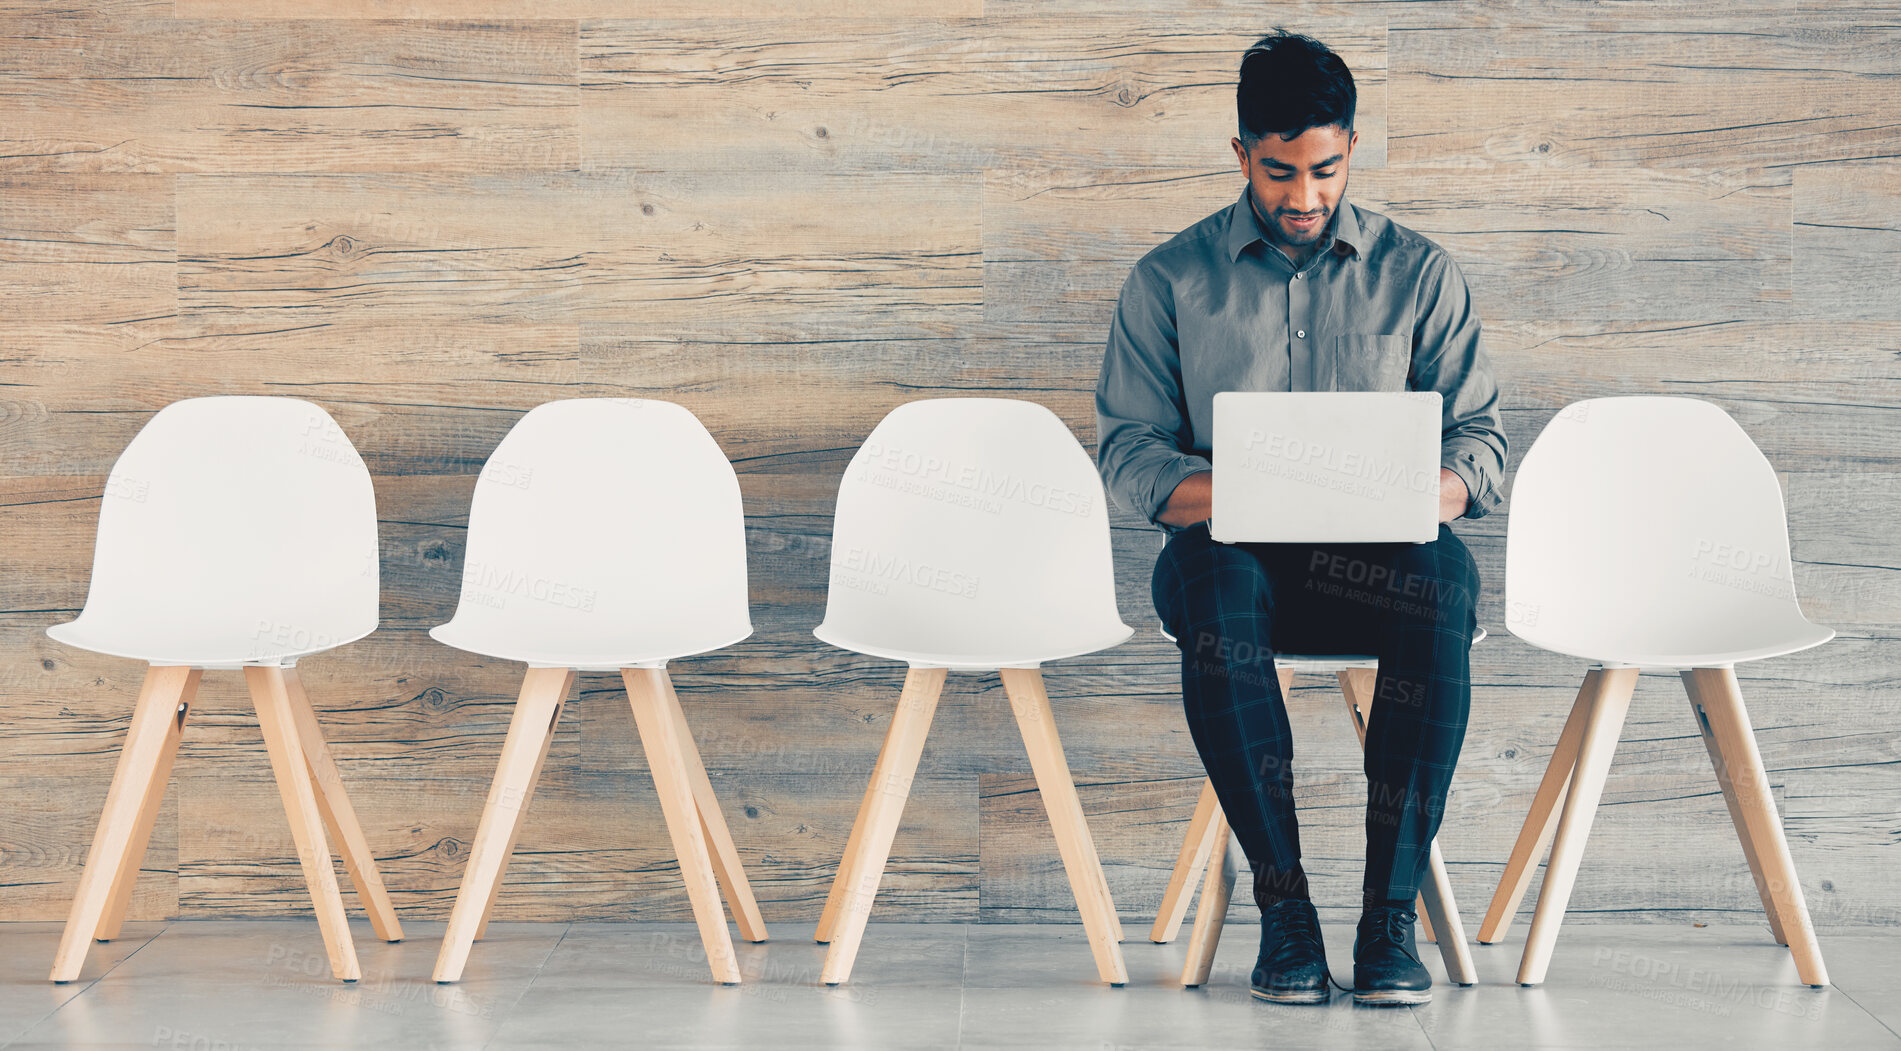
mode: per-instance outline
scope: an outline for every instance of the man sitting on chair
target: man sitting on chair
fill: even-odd
[[[1240,66],[1236,152],[1246,182],[1239,199],[1144,254],[1121,287],[1096,394],[1099,469],[1116,504],[1144,515],[1169,535],[1151,579],[1155,609],[1182,651],[1183,700],[1190,731],[1227,819],[1249,859],[1263,926],[1260,957],[1250,981],[1255,996],[1280,1003],[1325,1003],[1330,976],[1298,844],[1288,719],[1272,653],[1376,654],[1380,665],[1365,741],[1364,768],[1369,781],[1362,911],[1354,947],[1354,995],[1362,1003],[1427,1003],[1432,983],[1414,948],[1414,906],[1464,735],[1470,698],[1468,663],[1479,583],[1473,559],[1446,522],[1495,509],[1507,449],[1497,415],[1497,391],[1464,277],[1439,244],[1345,199],[1356,98],[1353,77],[1341,59],[1315,39],[1278,30],[1249,48]],[[1409,390],[1438,390],[1443,403],[1439,536],[1428,543],[1224,544],[1210,539],[1212,396],[1219,391]]]

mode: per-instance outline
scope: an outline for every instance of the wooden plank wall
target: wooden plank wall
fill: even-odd
[[[1349,60],[1362,89],[1351,197],[1439,240],[1470,276],[1501,381],[1514,463],[1556,409],[1583,396],[1686,393],[1722,404],[1784,473],[1801,598],[1836,642],[1741,670],[1810,905],[1821,924],[1901,924],[1900,557],[1892,524],[1901,509],[1901,6],[1782,1],[1273,4],[1202,0],[1165,15],[1130,1],[651,0],[638,18],[611,0],[0,0],[0,552],[0,919],[64,918],[143,669],[52,644],[43,633],[83,604],[104,477],[130,436],[166,402],[215,392],[299,395],[328,407],[365,455],[377,482],[386,590],[378,633],[302,666],[398,905],[413,917],[446,915],[506,727],[521,667],[443,648],[424,634],[453,611],[475,473],[508,426],[540,401],[593,394],[670,398],[697,412],[738,466],[745,496],[757,634],[728,651],[675,662],[676,679],[768,918],[788,937],[815,919],[899,689],[902,668],[818,645],[836,479],[883,413],[910,399],[990,393],[1048,404],[1094,449],[1093,387],[1116,289],[1142,251],[1233,199],[1233,70],[1266,19],[1321,36]],[[1154,633],[1148,582],[1161,537],[1118,510],[1115,549],[1127,645],[1049,668],[1049,687],[1119,908],[1134,923],[1151,917],[1202,775],[1179,711],[1178,655]],[[895,847],[880,919],[1074,921],[1073,905],[996,675],[953,674]],[[688,914],[620,685],[608,676],[581,676],[497,914],[505,918],[684,918]],[[1571,916],[1759,923],[1756,897],[1679,687],[1672,676],[1643,677]],[[239,677],[208,675],[134,903],[134,917],[294,914],[309,906]],[[1502,633],[1504,513],[1460,524],[1486,579],[1472,721],[1442,842],[1471,926],[1482,910],[1582,672]],[[1295,694],[1304,835],[1318,898],[1343,916],[1359,885],[1363,780],[1332,686],[1313,679]]]

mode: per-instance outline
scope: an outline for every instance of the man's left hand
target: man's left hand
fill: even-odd
[[[1459,475],[1447,468],[1442,467],[1439,476],[1440,485],[1439,522],[1445,523],[1460,517],[1466,512],[1469,501],[1469,493],[1465,484]]]

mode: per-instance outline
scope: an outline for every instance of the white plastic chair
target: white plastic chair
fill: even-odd
[[[1835,633],[1804,618],[1796,598],[1782,496],[1772,467],[1737,423],[1713,403],[1685,397],[1614,397],[1576,402],[1555,415],[1525,456],[1512,489],[1506,556],[1507,626],[1532,645],[1592,662],[1479,932],[1484,944],[1503,939],[1547,843],[1552,850],[1517,980],[1526,986],[1542,982],[1639,670],[1678,669],[1777,942],[1790,946],[1802,983],[1825,986],[1826,972],[1734,672],[1734,663],[1783,655],[1822,644]]]
[[[1219,846],[1224,850],[1219,863],[1209,870],[1199,896],[1181,981],[1187,988],[1203,985],[1208,979],[1237,876],[1246,863],[1232,859],[1237,847],[1210,780],[1205,780],[1149,937],[1156,944],[1174,939],[1186,914],[1190,889]],[[1418,903],[1422,938],[1438,943],[1449,980],[1461,986],[1475,985],[1477,976],[1445,863],[1435,837],[1429,847],[1428,881],[1419,890]],[[1273,658],[1283,698],[1289,698],[1296,673],[1334,674],[1363,748],[1372,699],[1376,696],[1377,656],[1362,654],[1324,655],[1277,653]],[[1486,637],[1486,630],[1480,627],[1472,640],[1474,644]],[[1172,642],[1177,639],[1161,626],[1160,633]]]
[[[437,983],[459,980],[473,942],[483,934],[562,708],[578,671],[618,671],[623,679],[713,975],[718,982],[738,983],[740,974],[721,904],[722,889],[746,940],[765,941],[767,931],[668,674],[667,660],[729,646],[750,636],[743,506],[736,473],[716,442],[687,408],[659,400],[592,398],[555,401],[534,408],[515,424],[486,462],[472,500],[460,601],[452,620],[429,631],[437,640],[462,650],[529,664],[435,969]]]
[[[909,662],[904,688],[817,929],[816,941],[829,943],[821,980],[835,985],[849,976],[946,674],[950,670],[999,670],[1023,738],[1102,980],[1118,986],[1127,981],[1119,922],[1058,737],[1039,664],[1112,647],[1133,633],[1117,614],[1109,530],[1101,481],[1091,460],[1061,419],[1040,404],[1012,399],[954,398],[913,401],[891,411],[870,434],[847,468],[837,499],[826,615],[813,634],[842,649]]]
[[[348,439],[323,409],[305,400],[277,397],[225,396],[180,400],[155,413],[122,453],[109,476],[100,512],[91,580],[85,606],[77,619],[48,627],[49,637],[77,648],[150,663],[50,976],[57,983],[77,978],[92,940],[109,941],[118,935],[200,678],[206,669],[243,669],[335,977],[355,982],[360,972],[325,834],[335,839],[378,937],[399,942],[401,927],[294,666],[296,660],[362,638],[377,626],[379,577],[376,516],[371,477]]]

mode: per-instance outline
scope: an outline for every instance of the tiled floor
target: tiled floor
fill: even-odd
[[[1798,985],[1789,955],[1755,927],[1569,924],[1565,927],[1546,985],[1528,990],[1511,983],[1523,940],[1473,948],[1482,982],[1469,990],[1445,986],[1436,952],[1425,954],[1439,984],[1432,1004],[1419,1008],[1358,1008],[1342,993],[1329,1008],[1273,1006],[1251,1000],[1246,985],[1259,929],[1236,918],[1207,987],[1186,991],[1177,984],[1186,939],[1154,946],[1132,922],[1124,948],[1132,980],[1121,990],[1100,985],[1080,926],[871,924],[849,983],[832,989],[817,982],[824,948],[809,941],[810,924],[780,924],[770,944],[736,944],[745,981],[730,988],[711,982],[694,927],[686,924],[496,924],[474,952],[461,984],[441,987],[429,980],[442,925],[406,922],[410,940],[394,945],[377,942],[365,923],[355,929],[364,978],[353,986],[332,981],[314,921],[200,921],[131,925],[119,941],[94,947],[80,981],[58,987],[44,980],[59,935],[56,924],[0,924],[0,1046],[246,1051],[279,1047],[426,1048],[637,1046],[655,1048],[1131,1048],[1605,1048],[1901,1048],[1901,930],[1826,930],[1821,941],[1834,985],[1818,991]],[[1349,979],[1351,925],[1329,924],[1329,959]]]

